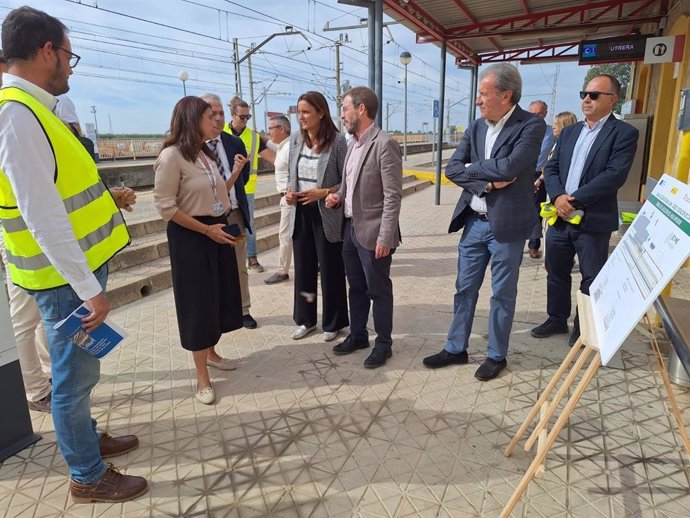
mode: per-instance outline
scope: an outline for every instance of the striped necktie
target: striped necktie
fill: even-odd
[[[222,177],[226,180],[228,179],[228,174],[224,166],[219,154],[218,145],[221,142],[216,139],[207,141],[215,153],[216,157],[215,161],[219,171]]]

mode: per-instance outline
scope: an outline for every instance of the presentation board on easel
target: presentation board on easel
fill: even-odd
[[[603,366],[607,364],[686,260],[690,254],[690,187],[674,178],[664,175],[654,189],[629,228],[590,287],[590,296],[593,312],[595,328]]]
[[[632,224],[590,287],[590,297],[578,292],[578,308],[580,312],[582,334],[542,393],[506,449],[505,455],[509,456],[532,422],[539,419],[525,446],[526,451],[538,442],[537,454],[501,514],[502,518],[509,516],[535,476],[544,469],[544,462],[548,452],[601,365],[606,365],[690,255],[690,187],[665,174],[658,183]],[[658,346],[653,338],[654,347],[662,376],[687,452],[690,457],[690,445]],[[546,432],[549,420],[557,415],[552,431]],[[557,411],[562,400],[566,403],[561,411]]]

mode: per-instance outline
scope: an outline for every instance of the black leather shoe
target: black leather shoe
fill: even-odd
[[[346,337],[344,341],[334,346],[332,350],[334,354],[339,355],[346,355],[360,349],[364,349],[370,346],[368,341],[364,342],[356,342],[351,334]]]
[[[382,366],[386,363],[388,359],[392,357],[392,352],[391,348],[387,347],[375,347],[370,355],[365,359],[364,363],[364,367],[370,369],[377,368]]]
[[[455,364],[468,364],[468,355],[466,351],[459,353],[448,353],[445,349],[438,353],[427,357],[423,359],[423,364],[427,367],[433,369]]]
[[[245,314],[247,315],[243,315],[243,327],[249,329],[254,329],[258,327],[257,321],[249,314]]]
[[[546,338],[556,334],[564,334],[568,332],[568,327],[567,323],[560,324],[548,318],[544,323],[536,327],[531,330],[531,336],[535,338]]]
[[[487,381],[497,377],[500,372],[507,366],[507,361],[504,359],[500,361],[494,360],[490,358],[486,358],[486,359],[478,369],[475,373],[475,378],[481,381]]]

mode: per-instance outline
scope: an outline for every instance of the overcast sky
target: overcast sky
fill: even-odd
[[[265,129],[265,110],[285,112],[305,90],[318,90],[327,95],[335,115],[335,50],[332,42],[347,34],[350,42],[341,46],[341,81],[349,81],[352,86],[367,84],[367,29],[322,30],[327,23],[331,28],[358,25],[368,10],[339,4],[334,0],[236,0],[80,0],[1,0],[0,16],[3,20],[12,8],[27,4],[59,18],[69,27],[73,51],[83,57],[70,80],[70,96],[83,123],[94,121],[94,105],[100,133],[164,133],[168,128],[172,107],[183,94],[183,86],[178,76],[183,69],[190,75],[186,83],[187,94],[195,95],[214,91],[226,101],[236,92],[232,59],[232,39],[237,37],[242,57],[251,44],[257,45],[289,25],[306,35],[277,36],[251,57],[258,129]],[[384,34],[384,59],[383,126],[388,111],[390,130],[403,128],[404,71],[398,56],[405,50],[412,54],[412,61],[408,67],[408,127],[411,132],[421,130],[424,123],[432,124],[432,102],[438,95],[440,50],[435,45],[416,45],[414,34],[400,25],[392,24]],[[588,68],[571,63],[519,66],[524,81],[522,106],[526,108],[533,99],[544,99],[549,105],[549,117],[566,109],[581,116],[578,94]],[[459,126],[467,125],[469,85],[469,72],[457,69],[450,55],[447,61],[447,99],[451,102],[450,123]],[[248,64],[241,65],[242,96],[249,102]],[[552,94],[557,65],[559,69],[554,108]]]

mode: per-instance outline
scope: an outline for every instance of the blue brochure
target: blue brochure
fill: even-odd
[[[90,308],[84,303],[76,309],[65,319],[56,324],[53,328],[62,334],[72,339],[73,343],[100,360],[111,351],[127,336],[124,331],[111,321],[107,319],[94,330],[88,333],[82,326],[82,319],[91,313]]]

